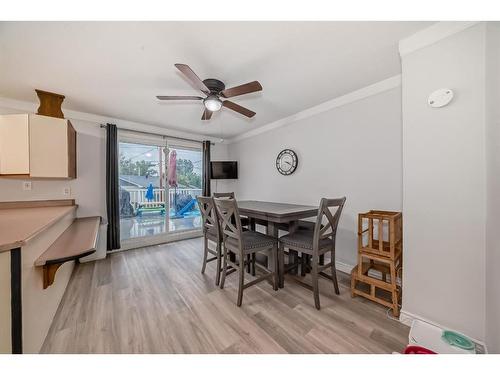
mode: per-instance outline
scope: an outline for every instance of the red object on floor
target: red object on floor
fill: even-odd
[[[410,345],[411,346],[407,346],[404,351],[403,354],[438,354],[426,348],[418,346],[414,346]]]

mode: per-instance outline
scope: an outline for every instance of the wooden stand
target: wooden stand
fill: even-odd
[[[402,263],[402,216],[401,212],[379,211],[371,211],[358,215],[358,265],[351,271],[351,293],[352,297],[359,295],[378,303],[391,308],[394,316],[399,316],[399,303],[401,296],[401,289],[397,283],[397,276],[401,277]]]

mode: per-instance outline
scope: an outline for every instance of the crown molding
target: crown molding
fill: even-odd
[[[421,30],[407,38],[403,39],[399,42],[399,52],[401,57],[402,57],[420,49],[435,43],[443,39],[460,32],[479,23],[479,21],[442,21],[422,30]]]
[[[135,122],[117,118],[99,115],[83,112],[66,109],[63,110],[66,119],[83,121],[98,124],[112,123],[117,125],[124,130],[134,130],[162,134],[166,136],[186,138],[199,141],[208,140],[215,143],[221,143],[224,141],[219,138],[186,132],[158,126]],[[39,104],[33,102],[21,101],[3,97],[0,97],[0,108],[16,111],[20,111],[30,113],[36,113]]]
[[[314,116],[326,111],[355,102],[363,99],[392,89],[401,86],[401,75],[397,75],[376,83],[362,88],[352,92],[315,106],[304,110],[282,119],[272,122],[229,139],[226,143],[233,143],[268,132],[306,118]]]

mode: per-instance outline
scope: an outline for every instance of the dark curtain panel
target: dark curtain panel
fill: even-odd
[[[203,192],[203,196],[207,197],[211,195],[210,178],[210,149],[211,145],[210,141],[203,141],[203,187],[202,185]]]
[[[116,125],[111,124],[107,124],[106,129],[106,198],[108,225],[107,228],[107,250],[120,249],[120,226],[119,211],[119,166],[118,162],[119,154],[118,146],[117,129]]]

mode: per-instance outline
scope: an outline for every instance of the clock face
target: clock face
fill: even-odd
[[[289,149],[285,149],[278,154],[276,161],[276,166],[279,172],[283,175],[289,175],[293,173],[296,169],[298,164],[298,160],[297,155],[294,151]]]

